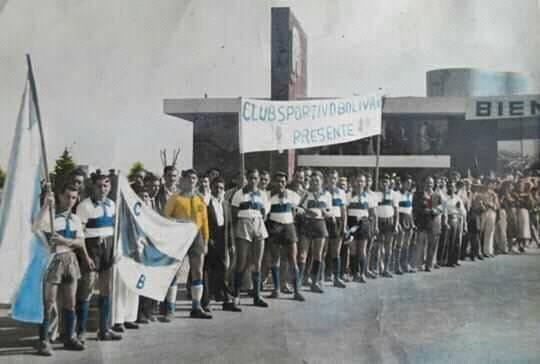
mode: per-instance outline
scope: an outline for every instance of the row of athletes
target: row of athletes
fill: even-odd
[[[199,182],[196,170],[183,171],[178,190],[174,191],[174,183],[169,183],[163,215],[169,218],[191,219],[200,230],[189,251],[192,307],[190,315],[195,318],[212,318],[207,308],[208,298],[203,298],[205,289],[223,301],[223,310],[240,311],[240,293],[246,273],[251,270],[253,305],[260,307],[268,307],[261,295],[261,274],[265,249],[269,256],[274,288],[270,297],[277,297],[283,291],[281,275],[292,276],[294,301],[305,301],[300,289],[304,276],[309,277],[311,291],[323,294],[322,275],[326,253],[331,257],[334,287],[345,288],[341,266],[341,252],[344,241],[350,246],[351,268],[356,281],[365,282],[365,277],[380,274],[389,278],[392,255],[398,267],[394,272],[412,271],[409,248],[414,229],[412,179],[406,176],[399,192],[395,190],[390,176],[383,175],[380,192],[371,191],[372,179],[368,174],[356,177],[352,197],[337,186],[339,177],[336,171],[329,172],[325,178],[321,172],[313,170],[308,191],[299,184],[288,185],[287,175],[279,172],[273,177],[277,189],[274,194],[259,189],[260,177],[258,170],[248,170],[246,184],[231,194],[230,205],[225,197],[225,182],[219,176],[211,180],[211,196],[207,198],[199,192]],[[55,197],[50,191],[34,224],[34,231],[46,233],[53,253],[44,284],[45,319],[40,328],[39,352],[44,355],[52,355],[48,334],[49,321],[59,292],[63,299],[64,347],[73,350],[84,350],[90,298],[96,286],[98,293],[99,319],[98,340],[120,340],[121,336],[110,329],[110,321],[115,211],[115,203],[108,197],[111,189],[110,176],[95,174],[92,178],[91,197],[78,201],[81,182],[67,184]],[[448,198],[441,204],[434,202],[433,181],[427,182],[422,210],[429,218],[441,219],[443,225],[455,230],[454,239],[462,225],[462,218],[466,212],[455,193],[453,181],[448,186]],[[171,285],[165,301],[165,318],[172,319],[175,308],[177,283],[175,279]],[[427,271],[433,262],[435,252],[428,238],[424,249],[420,249]],[[54,232],[49,231],[48,206],[55,207]],[[451,262],[457,263],[457,250],[450,247]],[[395,241],[400,241],[398,253],[392,254]],[[286,262],[289,270],[280,269],[280,262]],[[174,166],[164,172],[175,172]]]

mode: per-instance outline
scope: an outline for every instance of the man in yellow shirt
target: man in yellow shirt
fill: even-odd
[[[203,274],[204,258],[207,252],[207,246],[209,237],[209,233],[207,211],[207,207],[203,199],[197,191],[198,178],[195,170],[191,169],[183,172],[181,182],[181,188],[180,192],[172,195],[167,202],[164,211],[164,215],[169,218],[176,219],[184,219],[193,221],[199,230],[188,252],[192,282],[191,286],[192,308],[190,316],[194,318],[212,319],[211,315],[203,311],[201,304],[204,283],[203,278]],[[176,278],[169,289],[166,300],[166,321],[170,321],[174,312],[175,307],[177,284],[176,286]]]

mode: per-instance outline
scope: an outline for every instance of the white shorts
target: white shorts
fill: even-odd
[[[239,218],[236,224],[236,238],[242,239],[247,241],[262,240],[266,239],[268,237],[268,233],[264,222],[262,218],[259,217],[255,218]]]

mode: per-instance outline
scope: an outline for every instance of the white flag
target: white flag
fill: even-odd
[[[0,211],[0,303],[12,303],[12,315],[15,319],[28,322],[41,322],[43,318],[43,300],[42,283],[44,274],[49,258],[49,251],[39,235],[32,232],[32,222],[40,207],[41,180],[43,176],[43,159],[38,121],[38,109],[36,96],[31,85],[33,78],[29,72],[16,124],[14,138],[11,150],[7,173],[7,178]]]

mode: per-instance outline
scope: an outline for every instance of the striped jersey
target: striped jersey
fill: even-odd
[[[54,221],[54,228],[55,232],[64,237],[70,239],[85,238],[82,225],[81,220],[75,213],[74,215],[70,210],[55,214]],[[40,222],[37,228],[41,231],[50,236],[51,231],[49,214]],[[55,247],[55,252],[59,253],[73,250],[70,247],[59,245]]]
[[[332,209],[332,195],[327,191],[323,191],[320,193],[316,193],[309,191],[306,196],[302,206],[306,209],[314,213],[318,219],[322,219],[323,217],[322,211],[326,209]]]
[[[358,220],[365,217],[369,217],[369,210],[370,206],[369,201],[369,193],[365,191],[352,197],[348,204],[348,216],[355,218]]]
[[[275,222],[283,224],[292,224],[294,221],[294,216],[293,212],[294,208],[298,206],[300,202],[300,196],[293,191],[287,189],[282,193],[278,193],[271,196],[270,201],[270,211],[268,219]]]
[[[77,214],[81,220],[82,224],[84,225],[86,238],[107,237],[114,235],[115,209],[115,202],[107,198],[103,201],[94,201],[89,198],[85,198],[79,205],[77,209]]]
[[[231,206],[236,207],[238,210],[237,218],[264,218],[269,208],[269,203],[266,197],[266,193],[258,190],[251,192],[245,192],[244,189],[240,189],[234,194],[231,202]]]
[[[394,216],[394,208],[399,207],[399,198],[395,191],[389,191],[385,192],[378,192],[378,206],[375,211],[378,218],[390,218]]]
[[[345,191],[341,189],[336,187],[336,188],[327,191],[331,194],[332,202],[332,212],[334,217],[341,217],[341,208],[347,205],[347,197]]]
[[[400,193],[399,208],[399,213],[410,215],[412,214],[413,198],[413,193],[409,191],[404,192]]]

